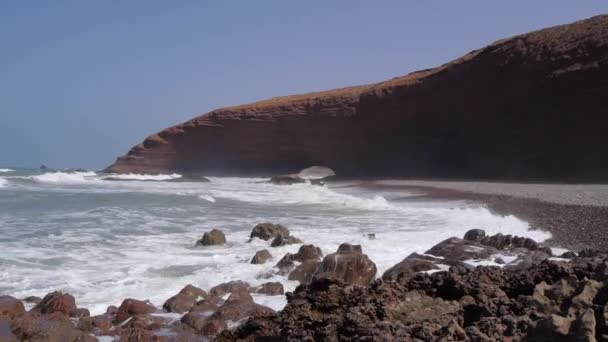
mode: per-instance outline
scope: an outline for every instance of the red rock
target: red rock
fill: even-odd
[[[232,293],[239,290],[244,289],[246,292],[250,288],[250,284],[239,280],[240,281],[232,281],[220,284],[214,287],[209,290],[209,295],[216,297],[221,297],[228,293]]]
[[[13,297],[9,296],[0,296],[0,320],[5,319],[11,321],[26,313],[24,306],[21,301]]]
[[[134,299],[125,299],[122,303],[118,309],[114,322],[115,324],[119,324],[123,322],[130,317],[141,314],[146,314],[151,313],[156,311],[156,308],[154,306],[147,302]]]
[[[269,223],[261,223],[255,226],[250,234],[250,238],[255,238],[255,237],[259,238],[263,240],[269,240],[275,238],[280,235],[285,236],[289,236],[289,232],[288,228],[282,225]]]
[[[58,311],[48,314],[41,314],[36,311],[31,311],[22,316],[20,319],[16,320],[13,326],[13,332],[20,341],[70,342],[83,341],[85,337],[82,331],[76,329],[68,316]]]
[[[204,290],[200,289],[189,284],[185,287],[176,295],[167,300],[163,305],[163,307],[167,312],[171,312],[182,313],[189,311],[197,302],[205,298],[207,294]]]
[[[337,252],[327,255],[323,260],[322,264],[312,278],[319,278],[336,279],[352,285],[366,286],[374,279],[377,271],[376,265],[363,253],[360,245],[352,245],[344,243],[338,247]]]
[[[608,144],[608,118],[605,114],[605,90],[608,85],[608,64],[605,59],[608,49],[608,16],[602,15],[585,20],[500,40],[443,65],[374,84],[299,95],[277,97],[245,105],[218,109],[150,136],[109,167],[106,171],[123,173],[180,172],[224,175],[231,174],[290,174],[312,165],[326,165],[342,176],[385,176],[466,177],[504,179],[608,180],[608,160],[605,156],[605,148]]]
[[[270,253],[267,249],[262,249],[264,250],[257,251],[251,261],[251,264],[262,264],[266,262],[271,259],[272,259],[272,255]]]
[[[283,285],[279,282],[268,282],[263,284],[262,284],[251,289],[252,294],[253,293],[269,295],[283,295],[284,293],[284,289]]]
[[[63,313],[67,315],[73,316],[77,313],[77,309],[74,297],[69,294],[60,292],[53,292],[48,294],[43,298],[41,302],[36,305],[32,310],[39,312],[43,314],[50,313],[59,312]]]

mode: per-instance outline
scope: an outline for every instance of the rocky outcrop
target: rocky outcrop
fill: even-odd
[[[303,243],[303,241],[297,238],[292,236],[288,236],[278,235],[279,236],[275,237],[271,243],[271,247],[280,247],[293,244],[299,244]]]
[[[267,222],[265,223],[261,223],[256,225],[253,229],[250,235],[250,238],[258,238],[266,241],[272,239],[276,238],[278,236],[282,236],[286,237],[290,235],[288,228],[282,225]]]
[[[302,245],[296,254],[287,253],[275,266],[278,270],[277,274],[284,275],[288,275],[288,280],[296,280],[301,283],[305,283],[309,282],[319,266],[322,255],[321,249],[313,245]]]
[[[204,233],[203,237],[195,244],[203,246],[219,245],[223,245],[226,243],[226,239],[224,234],[221,230],[217,229],[212,229],[211,231]]]
[[[251,264],[262,264],[266,262],[271,259],[272,259],[272,256],[270,252],[266,249],[258,251],[257,251],[251,261]]]
[[[326,256],[314,274],[312,279],[324,279],[339,280],[347,284],[362,286],[368,285],[375,277],[377,270],[376,266],[366,255],[362,253],[362,249],[360,245],[353,245],[346,243],[342,243],[338,248],[336,252]]]
[[[208,295],[205,291],[189,284],[185,287],[176,295],[167,300],[163,305],[163,309],[168,312],[183,313],[188,311],[198,302],[204,299]]]
[[[326,165],[341,176],[458,177],[506,179],[585,180],[608,180],[608,161],[605,157],[604,146],[608,145],[608,118],[605,114],[605,91],[608,84],[608,16],[603,15],[573,23],[503,39],[441,66],[415,72],[380,83],[307,94],[279,97],[239,106],[218,109],[148,137],[109,167],[106,171],[122,173],[180,172],[210,175],[245,174],[290,174],[312,165]]]

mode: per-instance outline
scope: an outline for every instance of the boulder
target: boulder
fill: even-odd
[[[440,268],[436,266],[435,262],[441,259],[430,258],[430,257],[421,255],[417,253],[412,253],[407,257],[399,263],[395,265],[390,268],[383,274],[382,279],[395,281],[402,277],[409,276],[420,272],[439,269]]]
[[[263,264],[272,259],[272,255],[270,253],[267,249],[262,249],[264,250],[257,251],[251,261],[251,264]]]
[[[313,245],[302,245],[296,254],[287,253],[277,264],[275,267],[278,268],[278,274],[287,275],[289,280],[296,280],[302,283],[309,283],[318,266],[319,266],[322,255],[321,249]]]
[[[11,321],[26,313],[25,308],[21,301],[13,297],[9,296],[0,296],[0,321],[5,319]]]
[[[225,321],[229,320],[235,322],[252,315],[261,316],[274,314],[273,310],[264,306],[255,303],[247,290],[241,288],[231,293],[230,297],[226,301],[218,310],[211,315],[209,319]]]
[[[306,183],[306,179],[302,178],[301,177],[297,175],[290,174],[288,175],[280,175],[272,177],[269,181],[271,183],[277,185],[288,185]]]
[[[197,240],[197,245],[207,246],[214,245],[223,245],[226,243],[226,239],[224,234],[221,230],[217,229],[212,229],[211,231],[204,233],[203,237],[198,241]]]
[[[484,259],[489,257],[493,254],[498,253],[498,250],[490,246],[486,246],[476,242],[468,240],[463,240],[455,237],[444,240],[433,247],[424,253],[427,254],[442,257],[449,260],[459,261],[463,261],[471,259]]]
[[[168,312],[183,313],[188,311],[198,302],[206,298],[207,294],[204,290],[200,289],[189,284],[180,291],[180,292],[166,301],[163,305],[164,310]]]
[[[484,237],[485,239],[486,235],[486,234],[484,230],[480,229],[472,229],[468,231],[467,231],[462,239],[475,242],[481,242]]]
[[[519,271],[527,269],[532,266],[537,265],[548,259],[550,255],[544,252],[536,250],[538,251],[532,251],[526,254],[519,255],[516,259],[505,266],[505,270],[515,271]]]
[[[215,297],[222,297],[226,294],[231,293],[242,290],[248,291],[250,287],[251,287],[249,283],[242,281],[238,280],[236,281],[232,281],[220,284],[214,287],[209,290],[209,295]]]
[[[157,310],[152,304],[146,301],[142,301],[134,299],[125,299],[119,307],[114,320],[114,324],[119,324],[123,322],[129,318],[136,315],[153,313]]]
[[[255,287],[254,287],[250,289],[250,292],[258,294],[272,295],[283,295],[284,293],[284,289],[283,285],[279,282],[268,282]]]
[[[12,331],[19,341],[42,342],[78,342],[86,340],[83,332],[75,328],[70,318],[61,311],[57,311],[47,314],[41,314],[40,311],[30,311],[14,322]]]
[[[313,276],[313,279],[319,279],[323,278],[335,280],[339,280],[347,284],[362,286],[367,286],[375,277],[377,270],[376,266],[366,255],[362,253],[362,249],[360,245],[353,245],[346,243],[342,243],[338,248],[337,252],[327,255],[323,260],[320,266]]]
[[[287,236],[279,235],[275,237],[271,243],[271,247],[281,247],[287,245],[295,244],[299,244],[303,243],[303,241],[297,238],[292,236]]]
[[[265,223],[260,223],[254,227],[250,235],[250,238],[258,238],[267,241],[275,238],[280,235],[283,236],[289,236],[289,232],[288,228],[284,226],[279,224]]]
[[[59,312],[69,316],[73,316],[76,312],[77,308],[76,306],[74,297],[69,294],[56,291],[48,294],[43,298],[41,302],[36,305],[32,310],[39,312],[43,314]]]

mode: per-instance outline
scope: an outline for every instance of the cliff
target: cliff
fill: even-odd
[[[246,105],[218,109],[148,137],[109,167],[108,172],[127,172],[150,173],[179,171],[212,175],[258,175],[291,172],[313,165],[325,165],[335,170],[338,175],[358,177],[428,177],[608,181],[608,99],[608,14],[569,24],[546,29],[501,40],[444,65],[375,84],[314,93],[273,98]]]

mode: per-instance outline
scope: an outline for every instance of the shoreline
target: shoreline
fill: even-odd
[[[400,201],[427,199],[432,200],[464,200],[485,205],[492,212],[501,215],[513,215],[528,222],[531,228],[550,232],[553,237],[544,243],[551,247],[562,247],[576,251],[586,248],[602,250],[608,249],[608,237],[604,234],[608,226],[608,185],[539,184],[437,181],[409,181],[395,180],[386,181],[362,182],[359,186],[370,189],[391,191],[405,191],[419,193],[414,197],[400,197]]]

